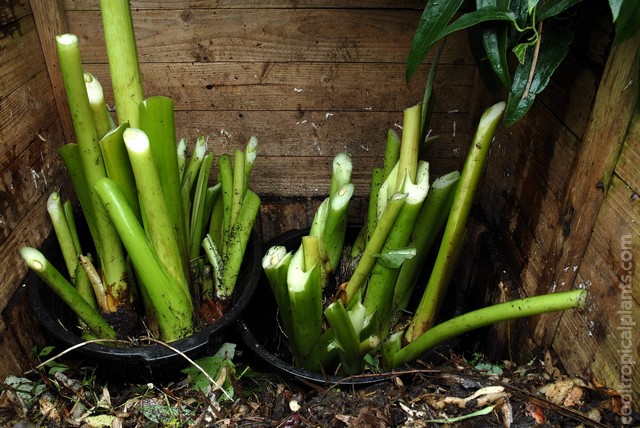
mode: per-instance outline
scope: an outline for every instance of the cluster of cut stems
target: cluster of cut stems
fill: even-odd
[[[248,185],[257,151],[257,139],[253,136],[244,148],[215,158],[204,137],[198,138],[189,157],[185,139],[176,142],[173,102],[170,98],[159,96],[144,99],[130,9],[127,0],[101,0],[101,8],[117,117],[115,121],[107,108],[102,88],[97,79],[83,68],[77,36],[65,33],[56,38],[58,57],[77,142],[62,146],[60,152],[77,195],[91,239],[90,243],[80,239],[71,202],[62,202],[57,191],[50,196],[47,206],[65,263],[66,273],[59,272],[38,249],[23,247],[20,252],[27,263],[69,306],[77,315],[86,337],[111,338],[128,335],[140,326],[116,324],[110,320],[139,318],[120,316],[141,312],[136,308],[143,307],[144,325],[163,341],[169,342],[191,335],[200,323],[200,309],[214,305],[221,314],[232,295],[261,201]]]

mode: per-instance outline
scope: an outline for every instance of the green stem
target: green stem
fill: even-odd
[[[73,204],[68,200],[63,203],[63,209],[64,213],[74,245],[77,254],[82,253],[82,247],[79,236],[75,220]]]
[[[244,179],[245,191],[249,189],[250,178],[254,165],[257,155],[258,141],[255,136],[251,136],[249,140],[245,149],[245,168],[244,166],[245,175]]]
[[[205,156],[206,155],[207,147],[206,139],[202,136],[198,137],[192,154],[182,177],[181,186],[181,198],[183,217],[185,236],[189,236],[190,232],[189,215],[187,214],[191,212],[191,195],[193,186],[198,176],[200,167]],[[185,239],[185,246],[187,241]],[[188,251],[184,254],[187,255]]]
[[[59,62],[75,133],[79,148],[83,172],[87,182],[87,186],[93,210],[95,228],[93,237],[101,264],[104,280],[112,301],[111,307],[113,311],[130,305],[131,295],[127,282],[125,257],[123,249],[114,227],[105,212],[93,188],[95,183],[106,175],[103,159],[98,143],[97,133],[90,107],[84,79],[77,36],[70,34],[64,34],[56,37]]]
[[[425,262],[433,244],[443,228],[449,214],[454,194],[460,175],[459,171],[454,171],[436,179],[430,187],[429,192],[413,229],[410,245],[416,249],[416,256],[405,261],[401,266],[394,293],[392,312],[395,320],[399,315],[400,311],[406,309],[410,298],[417,283],[419,274],[425,269]]]
[[[113,181],[107,178],[103,178],[96,183],[96,190],[104,204],[108,214],[113,220],[118,232],[121,237],[143,286],[145,295],[154,307],[152,317],[156,318],[161,334],[161,340],[168,342],[182,338],[192,334],[194,328],[193,319],[193,309],[190,296],[185,291],[183,286],[178,283],[165,272],[139,223],[121,191]]]
[[[21,255],[30,268],[63,300],[80,319],[86,323],[89,327],[98,337],[103,338],[116,339],[116,333],[102,317],[83,298],[77,291],[47,259],[41,252],[36,249],[29,247],[22,247],[20,251]]]
[[[120,124],[128,122],[130,127],[139,128],[139,112],[138,108],[144,97],[132,17],[128,0],[100,0],[100,5],[107,53],[118,122]]]
[[[202,162],[196,183],[191,210],[190,237],[189,241],[190,243],[189,259],[193,260],[199,257],[202,240],[204,236],[204,229],[205,209],[209,177],[214,156],[213,153],[207,153]]]
[[[338,192],[340,188],[346,184],[351,183],[351,178],[353,167],[351,157],[347,153],[341,152],[334,157],[332,165],[332,176],[329,196],[332,197]]]
[[[287,273],[292,257],[292,253],[288,251],[284,246],[273,246],[267,250],[262,260],[262,266],[276,301],[283,330],[286,336],[291,337],[293,331],[293,327],[287,281]]]
[[[371,182],[366,223],[366,230],[365,243],[368,242],[374,231],[378,220],[378,213],[377,208],[380,188],[384,180],[385,170],[381,168],[373,168]]]
[[[349,281],[344,289],[340,291],[340,297],[344,304],[347,306],[365,283],[374,265],[388,235],[407,197],[407,194],[401,193],[396,193],[389,201],[386,209],[377,224],[372,237],[370,241],[367,245],[358,264]]]
[[[47,208],[65,263],[71,281],[75,283],[75,278],[78,261],[78,254],[71,231],[66,218],[58,192],[53,192],[49,197],[47,201]]]
[[[232,201],[230,217],[230,226],[236,222],[245,193],[245,172],[244,168],[245,164],[245,156],[243,151],[237,148],[234,152],[232,196]]]
[[[160,96],[155,96],[145,99],[139,106],[139,115],[140,127],[149,138],[153,159],[157,169],[160,173],[160,180],[169,215],[173,224],[177,241],[182,254],[182,258],[185,262],[183,267],[184,271],[188,272],[187,258],[188,254],[187,233],[186,225],[188,212],[183,211],[181,181],[179,168],[178,153],[176,146],[176,135],[174,119],[174,104],[171,98]]]
[[[226,236],[223,251],[223,257],[224,267],[222,277],[222,288],[217,295],[223,299],[230,298],[234,290],[244,257],[247,245],[251,236],[254,224],[260,208],[260,199],[256,193],[250,190],[247,190],[237,219]]]
[[[537,296],[501,303],[473,311],[456,317],[435,326],[415,339],[409,344],[393,355],[389,368],[395,368],[409,362],[413,361],[428,350],[450,338],[458,336],[479,328],[505,321],[542,314],[550,312],[583,307],[587,298],[587,290],[580,289],[564,292]]]
[[[398,174],[396,182],[395,191],[399,191],[406,176],[411,182],[415,182],[415,178],[418,158],[421,120],[421,104],[417,104],[404,110],[404,115],[402,136],[398,164]]]
[[[219,180],[221,187],[223,214],[222,231],[222,235],[225,236],[229,230],[231,225],[231,213],[233,201],[233,170],[230,156],[227,154],[223,154],[218,159],[218,166]]]
[[[450,214],[436,261],[421,301],[409,326],[405,337],[410,343],[434,325],[437,315],[457,261],[457,257],[463,242],[468,218],[475,192],[481,176],[490,145],[506,103],[500,102],[487,109],[482,115],[457,187]]]
[[[384,181],[389,175],[399,160],[400,154],[401,141],[396,131],[389,129],[387,133],[387,141],[385,147],[385,152],[383,168],[384,175],[381,181]]]
[[[83,169],[79,145],[74,143],[71,143],[60,146],[59,152],[79,201],[83,215],[89,229],[90,234],[94,239],[95,246],[99,244],[96,240],[98,236],[95,213],[89,187]]]
[[[355,188],[352,183],[346,183],[330,198],[326,220],[320,239],[320,251],[322,262],[322,266],[323,284],[326,285],[329,277],[332,277],[337,270],[343,251],[348,219],[348,207]]]
[[[347,311],[341,301],[335,301],[328,306],[324,312],[327,321],[334,333],[339,346],[338,353],[341,363],[341,370],[345,375],[350,375],[362,373],[364,361],[360,353],[360,347],[359,338],[352,324]]]
[[[127,128],[124,132],[123,136],[129,155],[138,190],[141,205],[144,211],[144,216],[148,230],[147,234],[160,261],[168,273],[183,289],[186,296],[190,296],[189,282],[184,270],[184,260],[177,239],[173,221],[170,216],[164,196],[159,174],[152,155],[149,140],[142,130],[135,128]]]
[[[129,126],[126,123],[117,127],[108,133],[101,139],[99,143],[103,157],[108,177],[116,182],[126,196],[127,200],[139,219],[141,220],[141,209],[139,203],[135,179],[125,143],[123,137],[124,132]]]
[[[84,79],[90,106],[97,133],[99,139],[108,133],[114,126],[114,122],[109,113],[106,104],[102,87],[99,81],[91,73],[85,72],[84,75]]]

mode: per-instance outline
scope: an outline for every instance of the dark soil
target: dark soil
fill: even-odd
[[[17,388],[4,383],[0,397],[0,426],[15,427],[291,427],[527,427],[536,425],[547,427],[622,427],[622,401],[618,393],[588,380],[568,377],[557,367],[549,353],[522,366],[507,362],[489,363],[476,356],[465,359],[455,354],[447,355],[437,367],[420,362],[410,370],[400,371],[380,382],[359,386],[353,386],[350,378],[339,384],[319,385],[277,374],[254,359],[251,353],[239,349],[234,358],[235,374],[232,368],[215,374],[217,383],[224,384],[233,398],[228,399],[220,388],[196,389],[190,376],[180,375],[176,380],[160,384],[116,384],[72,361],[59,360],[70,367],[57,376],[41,370],[23,375],[41,388],[35,400],[17,392],[30,390],[23,385]],[[631,426],[640,424],[640,419],[636,414]]]

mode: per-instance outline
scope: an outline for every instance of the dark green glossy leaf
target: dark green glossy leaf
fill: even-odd
[[[621,9],[622,4],[625,0],[609,0],[609,4],[612,14],[612,19],[614,23],[617,19]]]
[[[637,0],[623,0],[620,5],[618,13],[614,20],[615,26],[615,38],[614,43],[619,43],[633,36],[640,27],[640,2]]]
[[[533,62],[535,46],[530,46],[527,50],[524,64],[519,65],[514,75],[514,79],[505,112],[504,121],[506,126],[512,125],[521,119],[531,107],[537,95],[545,89],[553,73],[566,56],[573,38],[571,32],[565,29],[547,25],[542,36],[537,60],[530,84],[529,77]]]
[[[439,38],[444,37],[454,32],[465,29],[480,23],[490,21],[515,21],[515,16],[511,11],[500,9],[497,7],[489,6],[478,10],[464,14],[451,24],[445,27],[439,35]]]
[[[502,92],[503,85],[490,63],[485,51],[483,44],[483,33],[486,29],[481,26],[470,27],[468,31],[469,46],[475,62],[478,71],[487,89],[497,98],[502,98],[501,92]],[[506,88],[510,88],[509,84]]]
[[[560,0],[558,1],[548,1],[543,3],[537,11],[537,19],[540,21],[544,20],[550,17],[554,17],[570,8],[575,5],[582,2],[584,0]]]
[[[431,0],[426,5],[419,22],[411,47],[407,61],[406,74],[407,82],[411,79],[430,50],[436,42],[442,38],[439,34],[451,20],[462,4],[464,0]]]
[[[488,60],[496,75],[504,86],[508,88],[511,84],[507,60],[507,30],[505,26],[497,23],[490,25],[483,29],[482,40],[483,46]]]

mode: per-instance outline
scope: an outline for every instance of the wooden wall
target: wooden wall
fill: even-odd
[[[612,48],[610,18],[605,4],[584,4],[576,18],[584,21],[566,61],[559,69],[549,88],[522,122],[512,128],[502,129],[496,139],[488,165],[480,202],[492,229],[498,233],[501,246],[515,272],[517,288],[509,290],[511,295],[529,295],[580,288],[589,288],[591,298],[586,310],[552,314],[513,324],[509,338],[503,339],[511,355],[531,355],[531,350],[552,347],[557,353],[561,362],[571,373],[593,378],[612,387],[624,389],[625,378],[621,377],[621,370],[629,370],[627,390],[633,389],[635,398],[640,396],[640,367],[636,364],[625,364],[621,356],[624,352],[630,360],[639,361],[640,341],[637,327],[623,325],[625,319],[640,322],[640,277],[635,270],[636,260],[625,260],[637,252],[640,236],[638,225],[640,205],[638,198],[638,117],[634,113],[637,100],[637,58],[640,36]],[[625,342],[623,334],[633,334],[633,340]],[[519,334],[524,328],[532,333],[530,337]],[[494,289],[493,296],[501,294]]]

